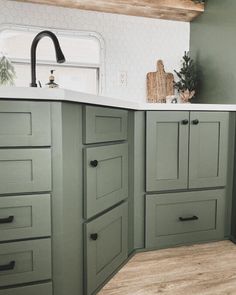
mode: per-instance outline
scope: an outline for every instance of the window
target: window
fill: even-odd
[[[55,82],[62,88],[95,94],[102,94],[104,75],[104,42],[100,35],[94,32],[58,30],[51,30],[56,34],[59,40],[61,47],[66,59],[66,63],[60,64],[56,63],[54,46],[51,39],[46,37],[40,40],[37,49],[37,66],[36,71],[37,81],[41,81],[43,88],[47,82],[50,74],[50,70],[55,70]],[[7,25],[0,29],[0,51],[7,55],[12,62],[15,68],[17,77],[15,81],[15,86],[29,86],[31,78],[30,65],[30,50],[32,41],[36,34],[46,28],[37,28]]]

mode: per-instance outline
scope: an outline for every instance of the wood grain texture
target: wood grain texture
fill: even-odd
[[[25,2],[45,4],[87,10],[121,14],[154,18],[163,19],[175,20],[180,21],[191,21],[201,14],[204,10],[204,4],[197,4],[190,0],[125,0],[109,0],[111,1],[103,0],[15,0],[21,2]]]
[[[136,254],[128,263],[98,294],[103,295],[153,295],[157,294],[168,295],[229,295],[236,295],[236,245],[229,241],[218,242],[198,245],[194,245]]]
[[[174,75],[171,73],[166,73],[164,67],[163,61],[158,59],[157,64],[157,71],[155,72],[151,72],[147,74],[147,94],[148,102],[156,103],[157,102],[161,103],[165,103],[166,101],[167,96],[170,96],[174,94]]]

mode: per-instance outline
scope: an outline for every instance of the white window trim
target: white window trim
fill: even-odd
[[[35,33],[35,36],[39,32],[45,30],[49,30],[60,36],[69,36],[93,38],[99,43],[100,49],[100,58],[101,64],[87,63],[68,63],[61,65],[54,61],[37,61],[38,64],[51,65],[55,67],[61,67],[59,66],[86,68],[98,69],[98,79],[99,83],[98,88],[98,94],[101,95],[103,94],[105,87],[105,42],[101,34],[97,32],[90,31],[70,30],[55,28],[49,27],[29,26],[6,23],[1,25],[0,26],[0,32],[5,30],[9,30],[26,31]],[[30,60],[24,59],[14,58],[16,59],[11,59],[13,63],[30,64]],[[29,50],[30,53],[30,47]]]

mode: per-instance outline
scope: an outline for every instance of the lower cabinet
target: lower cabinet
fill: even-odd
[[[209,190],[209,191],[174,193],[154,195],[146,195],[146,248],[160,248],[168,246],[172,246],[180,244],[221,239],[224,237],[224,190]]]
[[[0,287],[10,286],[20,284],[40,281],[47,280],[51,279],[51,239],[41,239],[39,240],[23,241],[11,243],[5,243],[0,245]]]
[[[29,286],[17,287],[8,289],[0,290],[0,295],[52,295],[52,284],[50,283],[43,283],[45,284],[40,284]]]
[[[86,290],[87,290],[86,294],[90,295],[118,268],[127,257],[128,250],[127,240],[128,242],[128,204],[126,202],[111,210],[101,216],[86,224],[85,225],[85,250],[86,248],[85,258]]]

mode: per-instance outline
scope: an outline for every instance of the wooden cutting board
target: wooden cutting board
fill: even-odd
[[[164,67],[163,61],[158,59],[157,64],[157,71],[155,72],[149,72],[147,75],[147,94],[148,102],[154,103],[158,102],[161,103],[166,102],[166,97],[169,96],[174,95],[174,75],[171,73],[166,73]]]

